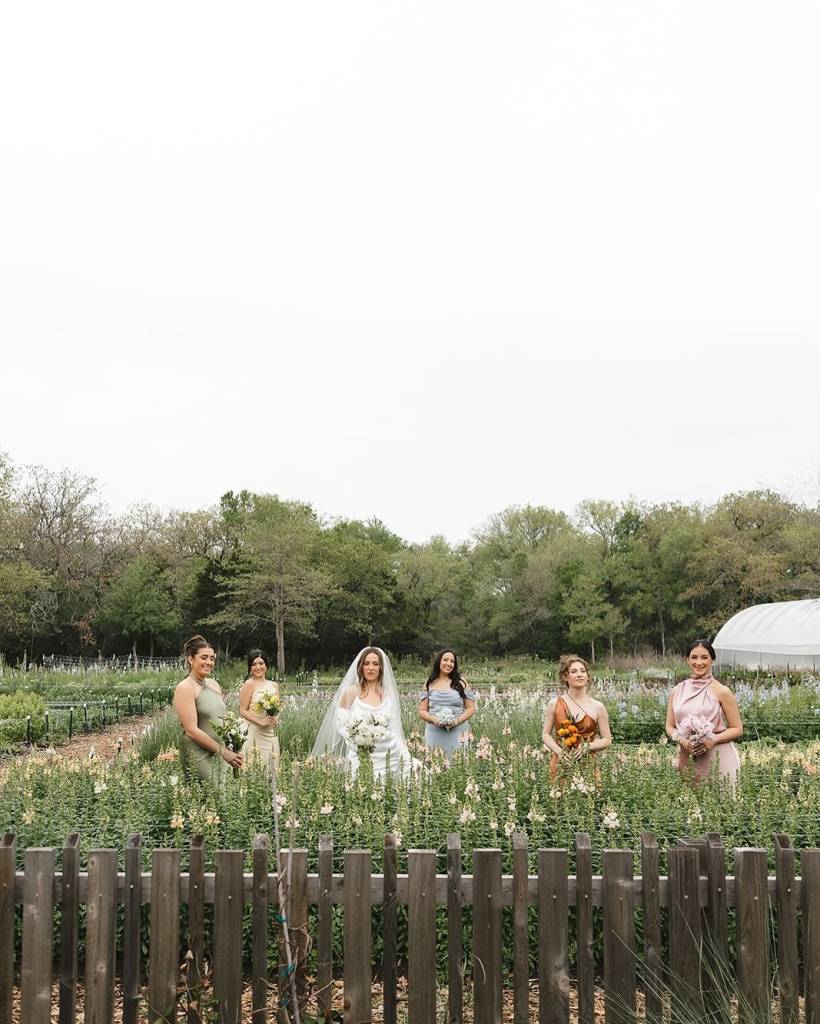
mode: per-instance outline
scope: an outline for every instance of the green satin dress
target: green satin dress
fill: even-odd
[[[192,777],[199,778],[221,788],[224,784],[226,776],[226,763],[219,753],[206,750],[187,735],[183,737],[183,749],[185,757],[186,770]],[[197,713],[197,724],[200,729],[219,743],[219,738],[213,729],[212,722],[225,716],[226,708],[221,695],[206,685],[202,685],[195,702]]]

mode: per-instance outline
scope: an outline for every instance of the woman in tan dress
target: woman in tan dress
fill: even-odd
[[[269,768],[272,762],[275,771],[279,772],[280,756],[279,738],[277,733],[278,719],[256,711],[252,708],[263,693],[271,693],[279,697],[279,688],[277,682],[267,679],[268,663],[266,655],[260,650],[252,651],[248,658],[248,677],[239,691],[239,702],[240,714],[249,724],[248,736],[243,747],[243,754],[247,764],[255,757],[259,757],[264,765]]]

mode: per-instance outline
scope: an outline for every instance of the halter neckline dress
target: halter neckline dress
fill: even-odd
[[[676,728],[680,728],[686,719],[695,715],[702,716],[711,722],[716,736],[728,727],[719,701],[710,690],[710,684],[715,681],[711,675],[703,679],[689,678],[676,685],[671,694],[671,702]],[[734,743],[717,744],[701,757],[693,758],[680,747],[677,767],[678,771],[683,772],[692,767],[697,783],[710,774],[713,763],[717,763],[718,775],[734,782],[739,771],[739,758]]]

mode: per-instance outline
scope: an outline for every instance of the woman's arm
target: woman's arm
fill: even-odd
[[[676,725],[672,702],[672,694],[670,694],[667,707],[667,712],[665,728],[666,733],[670,740],[676,743],[686,752],[690,754],[692,753],[690,746],[683,740],[678,738],[676,731]]]
[[[237,767],[241,766],[243,760],[241,754],[230,750],[221,744],[213,737],[199,728],[194,693],[192,688],[184,683],[180,683],[175,690],[173,704],[183,730],[186,735],[209,753],[218,754],[228,763]]]
[[[240,690],[239,697],[239,713],[241,717],[254,724],[264,727],[275,723],[273,719],[268,716],[254,712],[250,710],[250,704],[255,684],[254,679],[247,679]]]
[[[429,709],[429,698],[425,697],[420,701],[418,713],[420,718],[424,721],[435,726],[437,724]]]
[[[544,724],[542,732],[542,742],[554,753],[560,757],[562,754],[562,749],[553,737],[552,734],[554,723],[556,699],[552,698],[548,703],[546,708],[545,715]]]
[[[476,702],[465,697],[464,702],[464,710],[462,713],[457,719],[455,723],[456,726],[468,721],[476,712]]]
[[[607,709],[602,703],[598,702],[599,704],[597,721],[599,736],[588,744],[588,751],[599,751],[608,748],[612,743],[612,738]]]

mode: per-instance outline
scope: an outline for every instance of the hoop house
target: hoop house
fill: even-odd
[[[737,613],[723,625],[712,643],[717,653],[717,665],[726,667],[820,669],[820,598],[763,604],[749,607]]]

